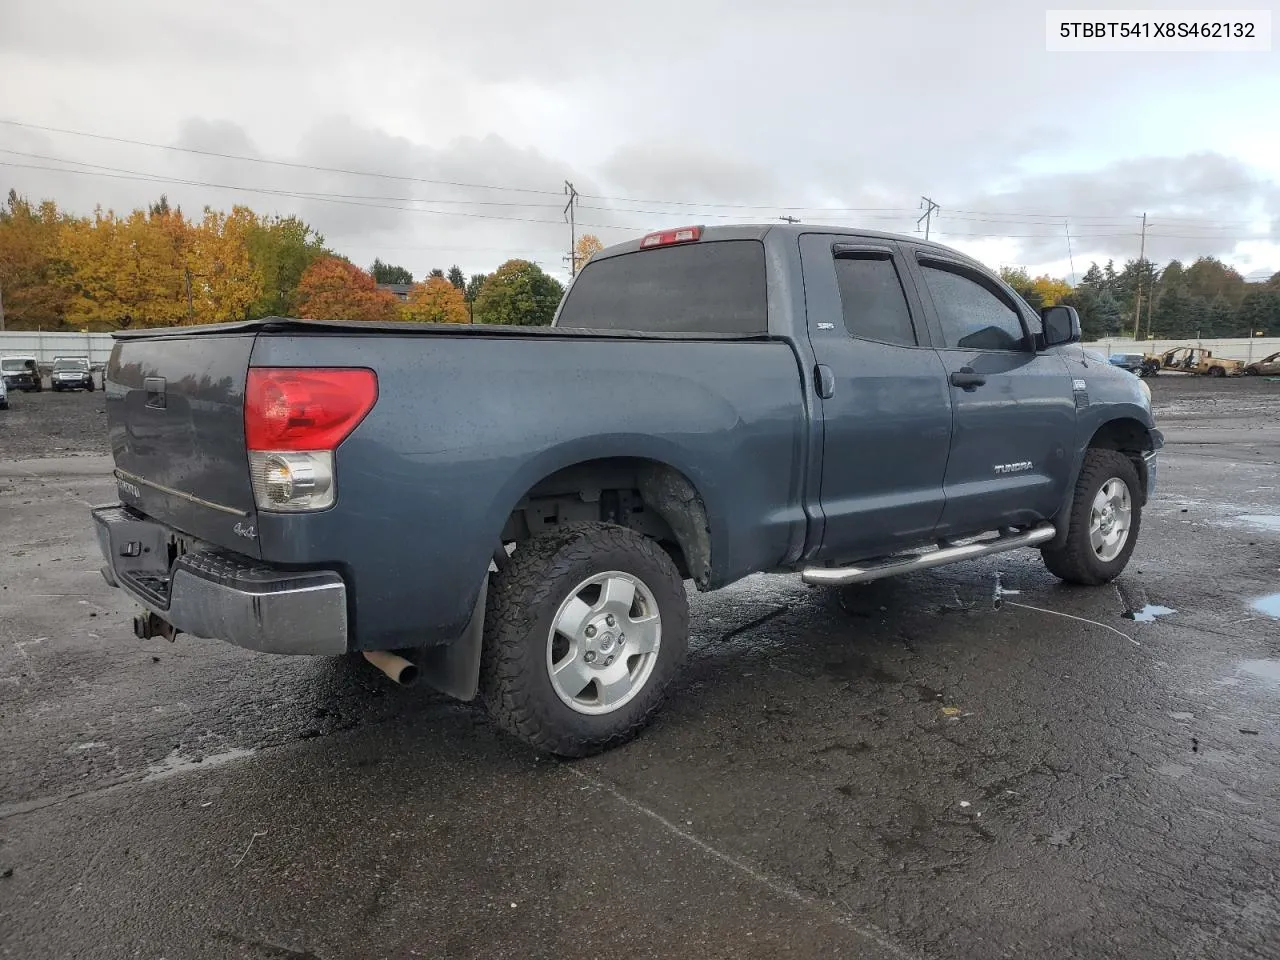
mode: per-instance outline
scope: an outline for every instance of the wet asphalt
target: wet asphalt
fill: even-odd
[[[105,462],[96,432],[101,395],[19,396],[15,405],[58,442],[40,444],[11,420],[0,431],[0,891],[0,956],[19,958],[590,958],[1280,957],[1280,620],[1253,605],[1280,588],[1280,384],[1163,377],[1152,383],[1169,443],[1134,562],[1115,586],[1067,589],[1027,551],[842,591],[806,588],[795,578],[758,577],[693,601],[692,654],[668,708],[639,741],[601,757],[567,764],[538,757],[492,730],[477,710],[419,689],[399,690],[362,662],[259,657],[213,642],[133,639],[129,604],[101,581],[86,505],[111,499]],[[1151,604],[1176,611],[1143,623],[1124,616]],[[996,572],[1012,595],[998,611],[992,601]]]

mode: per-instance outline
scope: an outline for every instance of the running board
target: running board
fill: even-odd
[[[840,567],[810,567],[803,570],[801,579],[806,583],[817,585],[845,585],[868,582],[887,577],[931,568],[1025,547],[1037,546],[1053,539],[1058,532],[1052,524],[1045,523],[1026,531],[993,539],[957,546],[944,547],[932,552],[887,561],[863,567],[854,566]]]

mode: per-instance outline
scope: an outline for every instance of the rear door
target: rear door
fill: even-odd
[[[819,558],[836,561],[856,559],[930,539],[943,511],[945,474],[952,426],[952,408],[944,366],[931,344],[919,301],[904,268],[901,249],[894,243],[809,233],[800,239],[809,338],[819,365],[814,379],[820,395],[823,436],[820,504],[826,520]]]
[[[166,335],[148,339],[122,339],[115,345],[105,378],[108,430],[122,502],[188,535],[258,557],[255,510],[244,433],[244,394],[250,356],[255,338],[253,334],[208,334],[183,337]]]
[[[1012,525],[1024,525],[1053,516],[1061,506],[1070,474],[1076,426],[1076,398],[1068,368],[1056,351],[1036,352],[1034,337],[1039,322],[1009,289],[972,264],[915,245],[911,263],[947,375],[954,416],[945,484],[946,502],[937,535],[964,535]]]

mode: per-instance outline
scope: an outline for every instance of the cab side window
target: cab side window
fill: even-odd
[[[1026,350],[1027,338],[1019,313],[994,292],[958,270],[939,264],[921,262],[921,268],[941,324],[945,346],[964,349],[1018,351]]]
[[[890,255],[868,252],[838,254],[834,262],[844,321],[848,333],[854,338],[915,347],[918,341],[899,274]]]

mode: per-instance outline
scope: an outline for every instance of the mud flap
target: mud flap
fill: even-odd
[[[413,658],[420,671],[420,679],[438,691],[462,701],[472,701],[477,694],[489,576],[487,572],[480,588],[470,621],[462,634],[451,642],[422,649]]]

